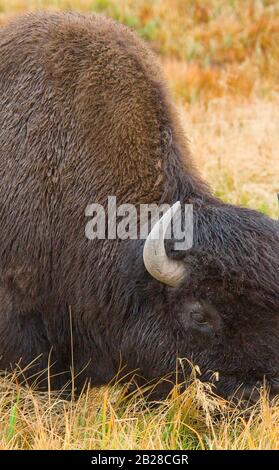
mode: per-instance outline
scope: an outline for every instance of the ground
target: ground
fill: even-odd
[[[114,0],[29,0],[0,1],[0,25],[19,12],[36,9],[70,9],[101,12],[127,24],[139,33],[159,55],[170,87],[174,95],[189,142],[198,167],[217,195],[227,201],[255,208],[278,219],[279,165],[279,4],[278,0],[163,0],[118,1]],[[79,400],[66,402],[59,396],[51,393],[43,394],[16,385],[16,380],[3,376],[0,382],[0,448],[7,449],[207,449],[279,449],[279,402],[269,405],[264,390],[260,401],[247,412],[212,395],[209,385],[202,385],[198,378],[198,371],[194,371],[193,381],[188,389],[180,396],[175,388],[169,398],[154,408],[148,407],[139,390],[128,402],[124,400],[124,389],[107,387],[100,390],[86,390]]]

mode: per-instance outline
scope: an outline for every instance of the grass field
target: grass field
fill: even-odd
[[[227,201],[252,207],[277,218],[279,213],[276,194],[279,190],[279,0],[164,0],[160,1],[138,0],[133,1],[99,0],[48,0],[44,1],[0,0],[0,24],[16,13],[36,9],[70,9],[101,12],[127,24],[136,30],[160,56],[169,84],[173,92],[191,148],[201,172],[219,196]],[[148,408],[139,391],[128,403],[123,398],[123,389],[106,387],[100,390],[87,390],[78,401],[66,402],[59,396],[51,394],[41,394],[19,386],[9,377],[3,377],[0,382],[0,448],[7,449],[249,449],[279,449],[279,402],[269,405],[264,390],[258,404],[251,408],[249,413],[212,395],[208,385],[202,385],[196,376],[189,388],[180,396],[175,388],[171,396],[155,408]]]
[[[0,383],[0,449],[151,449],[278,449],[279,403],[269,404],[264,389],[258,403],[248,410],[242,410],[239,406],[228,403],[212,394],[209,384],[202,384],[196,376],[187,390],[182,395],[174,388],[169,398],[153,407],[148,406],[138,390],[128,401],[124,399],[122,387],[108,387],[86,390],[77,401],[65,401],[59,395],[34,392],[31,388],[27,389],[16,385],[15,377],[3,377]]]

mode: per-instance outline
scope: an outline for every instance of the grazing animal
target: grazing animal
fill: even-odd
[[[65,387],[74,367],[77,388],[81,388],[86,379],[95,385],[107,384],[117,375],[124,380],[134,374],[139,385],[167,376],[173,381],[178,358],[186,358],[181,376],[189,371],[188,360],[200,367],[202,380],[207,380],[218,371],[217,392],[227,397],[241,387],[246,392],[265,379],[274,394],[278,391],[279,363],[279,223],[255,211],[226,204],[214,196],[195,168],[172,101],[154,56],[137,36],[125,27],[105,18],[74,13],[38,13],[20,17],[0,30],[0,225],[0,370],[21,367],[23,376],[43,387],[44,376],[41,372],[51,364],[51,387]],[[92,202],[107,207],[108,195],[116,196],[117,203],[144,204],[192,204],[194,212],[194,239],[192,249],[174,250],[174,239],[152,240],[109,238],[90,240],[85,236],[85,208]],[[167,393],[169,386],[165,381],[157,390],[158,395]],[[160,264],[156,255],[156,249],[160,252]]]

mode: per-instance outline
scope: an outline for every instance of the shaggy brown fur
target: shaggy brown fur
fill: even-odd
[[[174,371],[177,356],[186,357],[199,364],[206,379],[208,370],[220,371],[219,392],[227,395],[243,382],[249,386],[266,376],[275,384],[278,375],[279,251],[278,224],[256,212],[226,205],[214,198],[194,167],[171,100],[155,58],[140,40],[125,27],[98,16],[53,13],[27,15],[11,23],[0,31],[0,210],[1,230],[0,253],[0,368],[5,369],[20,361],[22,368],[37,357],[35,372],[46,368],[50,351],[53,365],[53,386],[60,387],[68,380],[71,363],[70,318],[72,326],[75,371],[80,374],[77,382],[80,386],[87,377],[96,385],[109,382],[122,365],[125,373],[137,370],[144,380],[152,380]],[[142,260],[142,240],[90,240],[85,239],[85,207],[93,201],[106,205],[108,195],[116,195],[118,203],[182,202],[195,204],[195,246],[187,253],[172,252],[172,243],[167,243],[168,254],[186,261],[190,276],[180,288],[172,289],[151,278],[144,268]],[[203,316],[204,323],[195,322],[193,312]]]

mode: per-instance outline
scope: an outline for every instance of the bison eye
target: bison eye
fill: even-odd
[[[205,315],[202,311],[192,310],[190,313],[191,316],[195,323],[199,325],[206,325],[208,323],[206,319]]]

